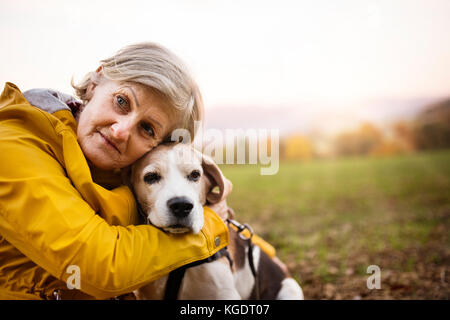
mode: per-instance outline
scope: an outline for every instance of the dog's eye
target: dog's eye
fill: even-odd
[[[188,180],[193,181],[198,181],[201,175],[200,171],[198,170],[194,170],[187,176]]]
[[[151,184],[156,183],[161,180],[161,176],[157,173],[155,172],[151,172],[153,173],[148,173],[144,176],[144,180],[147,184]]]

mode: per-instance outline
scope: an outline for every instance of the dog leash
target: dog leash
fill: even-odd
[[[237,228],[236,232],[238,233],[241,239],[247,242],[248,248],[248,255],[249,265],[255,281],[255,297],[258,301],[260,298],[259,281],[257,271],[254,264],[253,253],[253,245],[252,241],[253,233],[253,229],[247,224],[242,224],[233,219],[226,219],[227,223]],[[248,230],[249,236],[243,235],[244,230]]]

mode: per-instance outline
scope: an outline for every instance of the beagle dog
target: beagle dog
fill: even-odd
[[[204,222],[203,206],[208,205],[225,220],[227,209],[225,199],[231,190],[231,183],[225,178],[216,164],[208,157],[195,150],[191,145],[179,143],[161,144],[144,156],[133,165],[129,174],[130,184],[140,207],[140,211],[147,223],[171,233],[200,232]],[[186,270],[178,291],[176,299],[206,300],[217,299],[221,300],[232,299],[303,299],[303,292],[298,283],[278,264],[256,245],[250,246],[247,240],[230,227],[230,240],[227,257],[223,256],[213,261],[195,266]],[[168,277],[165,276],[133,292],[137,299],[164,299]]]

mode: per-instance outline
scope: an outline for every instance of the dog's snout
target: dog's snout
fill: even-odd
[[[167,201],[167,205],[172,213],[177,217],[179,218],[183,218],[189,215],[189,214],[193,208],[193,204],[192,203],[188,198],[184,197],[174,197]]]

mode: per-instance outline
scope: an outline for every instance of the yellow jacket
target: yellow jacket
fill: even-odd
[[[78,266],[80,273],[80,291],[73,289],[74,297],[103,299],[127,293],[185,264],[208,257],[227,245],[229,241],[227,227],[213,211],[205,207],[205,224],[200,234],[172,235],[148,225],[133,225],[137,220],[136,206],[133,195],[127,187],[121,186],[118,172],[100,172],[90,168],[77,141],[75,120],[69,110],[61,110],[51,114],[30,105],[16,86],[8,82],[0,98],[0,299],[49,299],[56,289],[68,290],[66,280],[73,275],[70,265]]]

